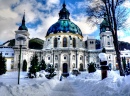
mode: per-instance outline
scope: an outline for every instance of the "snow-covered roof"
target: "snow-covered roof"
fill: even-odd
[[[2,55],[5,57],[14,57],[14,49],[11,47],[4,46],[0,46],[0,54],[2,51]]]
[[[90,52],[101,52],[103,50],[101,49],[97,49],[93,50],[87,50]]]
[[[106,50],[114,50],[114,47],[105,47]]]
[[[87,39],[95,39],[95,37],[93,36],[88,36]]]

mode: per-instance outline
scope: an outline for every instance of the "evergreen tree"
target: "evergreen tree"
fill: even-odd
[[[27,61],[25,60],[24,59],[23,64],[22,71],[27,71]]]
[[[0,53],[0,75],[5,74],[7,70],[6,69],[6,62],[5,57],[2,57],[2,53]]]
[[[95,64],[91,62],[92,63],[88,64],[88,72],[91,73],[96,71],[96,69]]]
[[[39,69],[38,56],[35,54],[32,59],[31,61],[31,65],[29,69],[29,73],[28,74],[29,78],[33,78],[34,75],[36,79],[36,72],[40,71],[37,69]]]
[[[45,70],[46,69],[46,65],[44,59],[42,59],[39,66],[39,72],[41,70]]]
[[[51,79],[52,78],[56,75],[54,71],[55,71],[55,70],[54,66],[49,64],[50,65],[46,68],[46,72],[50,73],[47,75],[44,76],[48,79]]]

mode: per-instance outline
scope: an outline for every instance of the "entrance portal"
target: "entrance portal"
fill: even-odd
[[[80,64],[80,66],[79,70],[82,71],[83,71],[83,64]]]
[[[67,63],[64,63],[63,66],[63,73],[68,73],[68,67]]]

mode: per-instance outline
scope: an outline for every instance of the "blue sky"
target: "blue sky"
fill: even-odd
[[[21,25],[22,17],[24,13],[24,9],[25,11],[25,13],[26,25],[30,34],[30,38],[38,38],[45,39],[45,36],[47,31],[51,25],[58,21],[59,16],[58,15],[58,14],[62,7],[64,0],[0,0],[0,40],[0,44],[8,40],[15,38],[15,31],[17,31],[19,26]],[[84,40],[86,40],[88,35],[90,36],[94,36],[95,38],[99,38],[99,26],[93,26],[93,28],[91,23],[86,21],[87,17],[86,15],[85,0],[65,0],[67,9],[69,10],[70,14],[70,20],[79,26],[84,36]],[[123,41],[130,42],[129,40],[130,36],[129,31],[125,32],[121,30],[119,32],[119,39]],[[130,8],[130,1],[128,0],[124,5],[125,7]],[[127,22],[130,22],[130,18],[128,18]]]

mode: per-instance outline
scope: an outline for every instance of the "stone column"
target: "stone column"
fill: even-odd
[[[51,63],[53,63],[53,51],[51,49]]]
[[[77,48],[76,51],[76,68],[78,68],[78,57]]]
[[[85,69],[85,50],[84,53],[84,62],[83,66]]]
[[[58,71],[62,70],[61,69],[61,52],[60,51],[59,56],[58,60],[59,58],[58,63]]]

